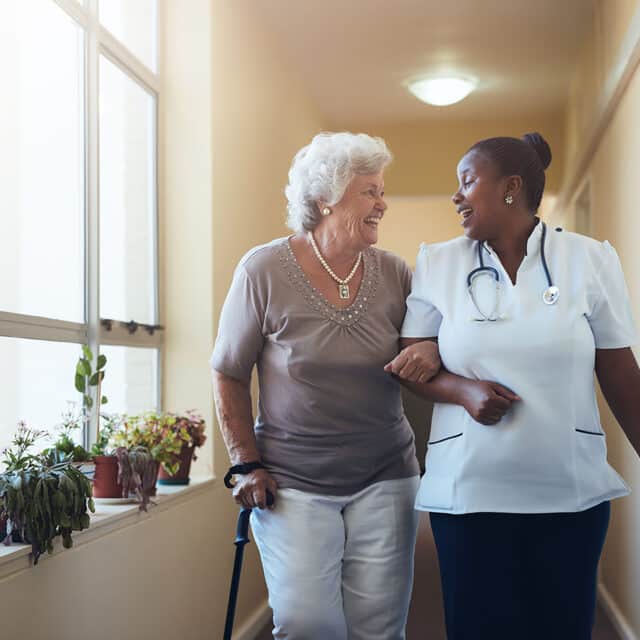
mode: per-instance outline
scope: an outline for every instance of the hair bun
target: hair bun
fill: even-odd
[[[534,149],[540,160],[544,169],[545,169],[550,165],[552,158],[551,150],[547,142],[542,135],[536,132],[528,133],[522,136],[522,139]]]

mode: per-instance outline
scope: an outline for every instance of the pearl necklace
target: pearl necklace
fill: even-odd
[[[354,265],[347,277],[343,279],[339,278],[330,267],[321,253],[316,243],[312,232],[309,232],[308,234],[311,245],[316,256],[323,267],[327,272],[338,284],[338,291],[340,299],[345,300],[350,298],[350,290],[348,284],[354,276],[359,266],[362,259],[362,252],[359,252]]]

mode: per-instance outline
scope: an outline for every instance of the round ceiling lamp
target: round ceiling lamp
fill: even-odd
[[[439,106],[446,106],[459,102],[469,95],[477,87],[477,81],[469,78],[455,77],[426,77],[409,82],[408,88],[411,93],[420,100],[428,104]]]

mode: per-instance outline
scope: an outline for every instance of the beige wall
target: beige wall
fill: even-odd
[[[640,71],[636,69],[634,76],[609,120],[604,123],[604,134],[583,175],[577,176],[577,182],[590,182],[592,221],[592,235],[600,240],[608,239],[618,251],[625,274],[637,326],[640,321],[640,256],[637,245],[640,235],[640,219],[637,214],[637,200],[635,190],[637,168],[640,164]],[[608,435],[609,460],[632,487],[633,495],[613,503],[612,520],[601,566],[601,581],[633,631],[640,637],[640,607],[637,600],[640,589],[640,554],[637,549],[640,536],[640,461],[605,404],[601,402],[602,420]],[[634,12],[640,11],[639,0],[598,0],[594,17],[592,42],[587,44],[573,84],[567,119],[567,177],[569,181],[576,170],[577,158],[594,125],[593,117],[608,75],[618,61],[617,53]],[[555,212],[555,218],[571,226],[575,218],[570,205],[564,210]],[[577,194],[568,194],[569,201]],[[640,355],[636,346],[636,358]]]
[[[484,138],[503,135],[519,137],[525,133],[536,130],[543,134],[551,146],[554,158],[548,172],[548,191],[553,192],[559,190],[564,162],[564,128],[563,113],[508,119],[422,123],[361,127],[366,132],[383,137],[395,155],[395,160],[386,173],[386,190],[389,195],[448,195],[453,193],[457,185],[456,166],[465,151],[475,142]]]
[[[460,235],[462,229],[450,197],[446,195],[404,196],[389,195],[385,198],[388,207],[380,227],[378,245],[399,255],[414,269],[415,261],[420,243],[424,242],[428,243],[441,242]]]
[[[570,106],[568,110],[566,122],[566,139],[565,162],[568,170],[575,162],[577,153],[590,127],[598,105],[599,98],[616,63],[619,49],[638,4],[638,0],[595,0],[589,37],[585,39],[584,47],[570,89]]]
[[[76,538],[77,547],[40,560],[37,567],[28,568],[0,581],[0,611],[3,638],[21,638],[25,640],[205,640],[221,638],[231,569],[229,554],[233,535],[231,530],[225,532],[223,549],[221,536],[216,539],[212,533],[221,528],[222,515],[217,506],[218,500],[209,491],[168,510],[154,513],[152,518],[142,516],[137,524],[121,528],[86,544],[81,544],[81,536]],[[242,590],[251,590],[250,580],[244,574]]]

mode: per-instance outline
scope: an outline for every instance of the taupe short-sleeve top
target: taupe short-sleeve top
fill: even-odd
[[[287,238],[281,238],[251,250],[238,265],[220,317],[218,334],[210,366],[231,378],[249,381],[253,367],[257,363],[259,384],[259,410],[254,429],[261,458],[281,487],[331,495],[351,494],[377,481],[407,477],[419,474],[412,431],[403,412],[399,383],[382,368],[398,353],[399,335],[406,309],[405,300],[410,290],[411,274],[406,264],[394,254],[371,247],[363,252],[364,273],[362,283],[353,303],[343,311],[332,305],[310,283],[295,258]]]

